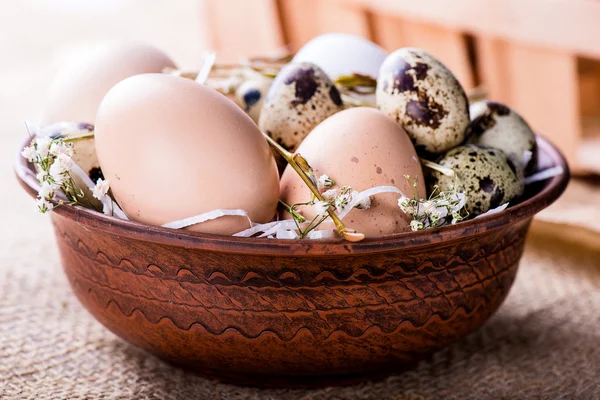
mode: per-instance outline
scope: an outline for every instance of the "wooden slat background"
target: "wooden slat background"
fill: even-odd
[[[407,46],[423,48],[441,59],[455,74],[467,90],[483,84],[489,98],[506,103],[522,114],[536,130],[544,134],[560,146],[576,173],[600,172],[600,161],[589,163],[590,146],[599,146],[600,106],[600,60],[600,28],[600,0],[422,0],[416,1],[380,0],[203,0],[213,47],[221,59],[229,61],[245,56],[276,54],[285,47],[294,52],[311,38],[327,32],[345,32],[368,38],[390,51]],[[585,163],[581,158],[583,153],[587,154]]]

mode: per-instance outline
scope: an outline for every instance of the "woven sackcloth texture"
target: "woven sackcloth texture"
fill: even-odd
[[[418,365],[416,369],[384,380],[350,387],[313,390],[265,390],[238,387],[209,381],[169,366],[120,340],[97,323],[78,303],[70,291],[51,240],[24,245],[21,253],[12,255],[9,262],[2,265],[0,271],[0,399],[9,399],[338,399],[464,399],[567,398],[600,399],[600,261],[597,253],[575,248],[563,249],[558,242],[530,239],[514,288],[500,310],[482,329]]]

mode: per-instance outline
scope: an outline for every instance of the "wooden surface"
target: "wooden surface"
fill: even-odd
[[[520,113],[536,131],[542,132],[552,141],[558,144],[575,170],[578,166],[576,153],[582,137],[581,120],[579,116],[579,96],[576,58],[570,54],[528,46],[513,42],[484,37],[478,39],[480,73],[488,91],[488,98],[509,105]]]
[[[360,5],[374,12],[389,15],[395,15],[441,25],[458,30],[496,37],[537,46],[562,50],[600,58],[600,43],[597,39],[600,35],[600,2],[593,0],[433,0],[408,1],[386,0],[335,0],[341,3]]]
[[[212,50],[218,50],[218,61],[223,62],[238,62],[241,56],[264,56],[278,54],[286,44],[279,19],[279,12],[277,7],[276,0],[255,0],[249,1],[229,0],[209,1],[200,1],[202,19],[207,25],[206,33]]]
[[[350,5],[350,6],[331,0],[278,0],[282,28],[288,45],[291,51],[297,51],[300,47],[311,39],[323,33],[332,32],[348,33],[364,37],[370,37],[368,17],[362,8]]]

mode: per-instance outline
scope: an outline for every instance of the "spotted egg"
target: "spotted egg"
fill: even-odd
[[[456,177],[450,177],[433,170],[429,183],[431,191],[433,186],[437,185],[441,191],[464,189],[467,199],[466,208],[471,216],[476,216],[514,200],[523,194],[524,184],[521,171],[502,150],[470,144],[452,149],[441,158],[438,163],[454,170]]]
[[[257,77],[245,81],[238,87],[235,93],[235,102],[240,107],[257,123],[258,123],[261,110],[265,100],[268,91],[271,85],[272,80],[265,77]]]
[[[377,83],[376,96],[377,107],[387,115],[395,119],[405,130],[411,138],[418,152],[422,154],[427,153],[440,154],[462,143],[466,127],[469,123],[468,99],[462,87],[454,75],[437,59],[423,50],[412,48],[402,48],[390,54],[381,66]]]
[[[89,177],[95,184],[100,178],[104,178],[96,153],[94,133],[94,125],[88,123],[66,122],[54,123],[43,127],[40,133],[41,136],[49,136],[55,138],[60,138],[65,142],[70,144],[73,150],[73,154],[72,159]],[[73,173],[72,177],[77,187],[83,190],[86,198],[95,205],[101,207],[101,203],[94,198],[88,186],[79,175]]]
[[[313,128],[328,117],[343,109],[343,102],[337,89],[328,76],[316,65],[309,63],[291,63],[282,68],[274,80],[268,93],[260,114],[259,123],[259,128],[270,136],[288,150],[294,151]]]
[[[500,149],[524,166],[527,172],[534,172],[537,165],[537,146],[535,134],[525,120],[515,111],[500,103],[489,101],[482,101],[470,105],[471,121],[466,130],[467,142]]]

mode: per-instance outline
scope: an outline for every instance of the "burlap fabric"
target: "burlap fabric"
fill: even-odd
[[[62,273],[51,238],[29,244],[0,266],[0,399],[332,399],[486,399],[557,398],[600,399],[600,261],[597,253],[582,248],[564,247],[548,238],[532,237],[528,245],[515,286],[501,309],[481,330],[421,363],[414,370],[377,382],[370,382],[351,387],[310,390],[264,390],[238,387],[209,381],[169,366],[120,340],[101,326],[76,302]]]

